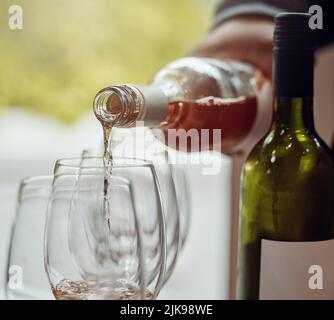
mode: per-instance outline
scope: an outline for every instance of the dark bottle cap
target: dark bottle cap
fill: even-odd
[[[281,13],[276,16],[275,21],[274,43],[274,47],[283,48],[299,49],[308,48],[313,48],[314,44],[314,36],[312,30],[309,26],[309,22],[311,15],[307,13]]]
[[[281,13],[276,16],[276,24],[274,36],[273,65],[273,72],[274,94],[277,97],[313,97],[313,76],[314,54],[314,48],[313,31],[309,26],[310,14],[302,13]]]

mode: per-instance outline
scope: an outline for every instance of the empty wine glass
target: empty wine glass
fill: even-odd
[[[145,161],[153,164],[160,186],[161,192],[166,224],[167,248],[167,269],[164,284],[168,281],[174,270],[181,247],[182,236],[181,233],[181,220],[178,199],[173,178],[172,168],[168,162],[167,153],[163,152],[157,152],[150,156],[146,155]]]
[[[8,262],[7,289],[7,298],[18,300],[52,299],[53,297],[50,291],[48,280],[44,268],[43,242],[45,221],[48,201],[51,191],[53,176],[38,176],[24,179],[23,179],[20,185],[18,196],[18,201],[16,211],[16,217],[11,239]]]
[[[165,217],[166,224],[167,250],[167,265],[166,274],[164,282],[166,282],[171,276],[176,264],[178,255],[183,247],[189,233],[191,206],[190,196],[184,170],[179,164],[172,164],[168,150],[163,150],[159,149],[152,152],[142,152],[140,158],[136,157],[136,161],[143,161],[143,163],[150,163],[154,168],[161,191],[162,201]],[[81,160],[77,160],[78,163],[83,163],[88,160],[90,162],[102,163],[102,159],[98,156],[94,156],[92,152],[85,149],[82,153]],[[114,156],[115,167],[114,174],[117,174],[119,164],[124,167],[128,162],[131,163],[134,158]],[[125,175],[123,169],[121,174]]]
[[[167,225],[170,220],[169,225],[174,227],[175,231],[174,236],[179,233],[179,250],[181,251],[186,241],[189,232],[191,216],[191,200],[185,171],[186,165],[172,159],[176,157],[175,150],[171,152],[163,147],[163,149],[153,149],[153,152],[143,152],[143,158],[147,161],[152,162],[157,172],[162,191],[163,201],[166,207],[165,211],[166,215]],[[174,216],[175,215],[175,210],[178,217],[178,227],[174,226],[177,225],[170,222],[177,219]],[[89,151],[85,150],[83,156],[87,155]]]
[[[189,191],[185,168],[179,165],[175,165],[171,164],[170,168],[174,183],[180,219],[180,236],[181,234],[180,245],[181,249],[182,249],[187,239],[189,233],[191,222],[191,210],[192,212],[191,203],[192,203],[191,199],[191,195]]]

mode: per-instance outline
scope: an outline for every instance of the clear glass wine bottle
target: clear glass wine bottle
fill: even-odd
[[[241,62],[228,60],[224,61],[210,58],[187,57],[174,61],[159,71],[149,85],[142,85],[126,84],[110,86],[99,91],[94,100],[94,113],[104,127],[134,127],[137,121],[144,121],[145,126],[162,129],[165,145],[186,151],[197,151],[211,149],[218,149],[225,153],[235,153],[246,143],[250,136],[255,141],[262,137],[268,126],[265,125],[263,130],[259,131],[255,124],[258,120],[259,99],[258,98],[263,78],[252,66]],[[267,120],[268,125],[271,120]]]

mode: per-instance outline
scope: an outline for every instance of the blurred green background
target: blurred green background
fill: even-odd
[[[93,97],[100,88],[116,83],[144,83],[149,81],[154,72],[170,61],[184,55],[207,31],[213,9],[213,1],[198,0],[22,0],[0,0],[0,109],[10,106],[22,107],[69,122],[74,121],[86,110],[90,108]],[[23,6],[24,30],[10,30],[8,26],[9,13],[8,8],[14,4]]]

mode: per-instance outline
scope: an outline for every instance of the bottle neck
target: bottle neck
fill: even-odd
[[[313,108],[313,92],[314,60],[314,52],[313,48],[288,48],[283,46],[274,48],[273,84],[274,88],[274,125],[277,127],[283,127],[298,131],[314,129]]]
[[[115,86],[104,88],[97,94],[94,100],[94,112],[99,121],[105,126],[110,127],[130,127],[135,126],[137,121],[145,120],[145,125],[153,127],[161,123],[166,116],[168,107],[168,97],[160,87],[152,85],[150,86],[128,85],[115,85]]]
[[[289,98],[291,97],[274,97],[274,126],[277,128],[281,128],[283,127],[289,130],[295,131],[299,131],[314,130],[313,107],[313,98],[297,97]]]

